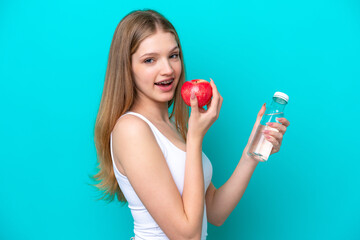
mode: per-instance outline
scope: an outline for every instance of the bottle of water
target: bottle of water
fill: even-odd
[[[263,133],[264,130],[278,131],[277,129],[269,127],[265,124],[268,122],[278,122],[276,118],[280,118],[284,117],[284,109],[289,99],[288,95],[284,93],[280,92],[275,92],[274,97],[273,95],[273,100],[269,108],[267,108],[256,131],[256,132],[250,145],[247,154],[253,158],[259,161],[263,162],[267,161],[273,147],[272,143],[268,141],[265,137]]]

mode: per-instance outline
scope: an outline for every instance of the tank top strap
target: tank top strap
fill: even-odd
[[[130,112],[127,112],[120,117],[120,118],[126,115],[133,115],[138,117],[147,123],[156,137],[164,137],[163,135],[155,125],[145,117],[142,115],[141,114],[129,111]]]
[[[147,118],[142,115],[138,113],[129,111],[130,112],[127,112],[120,117],[120,118],[126,115],[133,115],[138,117],[145,121],[153,130],[153,127],[157,128],[147,119]]]
[[[120,118],[126,115],[131,115],[139,117],[141,119],[147,123],[151,129],[154,135],[156,140],[164,154],[166,154],[166,147],[163,145],[167,145],[169,141],[171,143],[160,131],[153,123],[141,114],[134,112],[128,111],[120,117]]]
[[[119,117],[121,118],[126,115],[133,115],[138,117],[147,123],[151,129],[159,146],[162,151],[164,155],[167,154],[166,146],[165,148],[163,143],[167,141],[167,138],[146,118],[142,115],[141,114],[129,111]],[[112,133],[111,131],[110,138],[110,151],[113,165],[116,170],[115,171],[120,175],[124,177],[124,175],[119,172],[115,164],[114,157],[112,139]]]

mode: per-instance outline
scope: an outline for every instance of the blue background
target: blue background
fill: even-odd
[[[162,13],[172,22],[179,33],[185,56],[188,80],[196,78],[213,78],[224,99],[220,117],[207,134],[203,150],[211,160],[214,168],[213,183],[219,188],[230,176],[241,156],[261,105],[265,102],[269,104],[274,91],[282,91],[291,96],[285,114],[292,124],[285,135],[281,151],[271,156],[268,162],[259,164],[242,199],[222,227],[208,226],[209,239],[360,239],[360,225],[359,132],[355,125],[360,116],[357,93],[360,89],[360,2],[356,0],[248,1],[190,1],[180,2],[158,1],[52,1],[38,0],[30,1],[2,0],[0,4],[0,150],[1,165],[0,184],[0,239],[128,239],[132,236],[133,224],[129,209],[117,202],[109,203],[94,200],[100,195],[90,185],[88,175],[96,172],[96,155],[93,138],[93,129],[102,91],[111,39],[118,22],[129,12],[136,9],[152,8]]]

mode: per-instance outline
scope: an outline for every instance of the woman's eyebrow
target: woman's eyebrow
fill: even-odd
[[[176,46],[174,48],[169,51],[170,52],[174,51],[176,49],[180,49],[178,48],[180,47]]]
[[[154,52],[149,52],[151,53],[147,53],[139,57],[141,58],[147,55],[160,55],[158,53]],[[178,48],[180,47],[176,46],[169,51],[170,52],[171,52],[177,49],[180,49]]]

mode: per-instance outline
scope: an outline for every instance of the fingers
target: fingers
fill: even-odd
[[[258,113],[257,118],[259,119],[260,118],[261,119],[266,110],[266,103],[264,103],[261,108],[259,112]]]
[[[271,142],[273,146],[272,153],[278,152],[280,150],[281,142],[280,142],[274,137],[270,135],[265,135],[266,140],[270,142],[270,144]]]
[[[273,138],[279,143],[281,143],[283,138],[283,133],[278,132],[271,130],[264,130],[263,133],[265,137],[268,136],[272,137]]]
[[[210,84],[212,88],[213,97],[210,103],[209,105],[208,103],[208,109],[211,109],[213,105],[214,112],[215,110],[216,112],[216,118],[218,118],[220,111],[222,105],[223,99],[219,92],[218,91],[216,86],[213,80],[210,77]]]
[[[197,97],[196,97],[194,92],[192,92],[191,95],[190,100],[191,110],[191,114],[193,114],[197,115],[199,112],[198,102]]]
[[[266,103],[264,103],[261,108],[259,112],[258,113],[255,123],[252,130],[250,134],[250,136],[248,140],[248,145],[250,144],[255,134],[262,117],[265,112],[266,108]]]
[[[262,117],[264,114],[266,110],[266,103],[264,103],[259,111],[257,115],[256,122],[257,123],[261,121]]]
[[[189,120],[189,126],[188,131],[194,131],[200,134],[201,134],[203,137],[209,128],[218,118],[222,102],[222,98],[218,92],[212,79],[210,82],[212,88],[213,96],[210,102],[207,106],[207,111],[203,108],[198,106],[198,101],[195,93],[191,93],[190,102],[191,110],[191,114]]]
[[[212,88],[213,97],[218,97],[220,95],[214,82],[213,79],[210,78],[210,84]]]
[[[254,127],[255,127],[256,125],[257,127],[260,122],[262,118],[262,117],[264,114],[266,110],[266,103],[264,103],[261,108],[259,112],[258,113]]]
[[[255,134],[255,132],[262,118],[262,117],[266,110],[266,103],[264,103],[261,108],[259,112],[258,113],[253,129],[252,134]]]
[[[273,144],[273,148],[271,153],[275,153],[279,151],[281,146],[284,134],[286,131],[287,127],[283,125],[286,125],[289,126],[289,122],[285,119],[285,121],[283,117],[282,119],[277,119],[281,121],[279,122],[283,122],[286,124],[274,123],[267,123],[267,125],[279,131],[279,132],[269,129],[263,131],[263,133],[266,139],[267,140]]]
[[[290,124],[290,122],[285,118],[277,118],[277,120],[285,126],[288,127]]]
[[[272,122],[269,122],[265,124],[268,125],[268,126],[276,129],[283,134],[285,134],[285,133],[287,129],[287,127],[286,126],[279,123]]]

